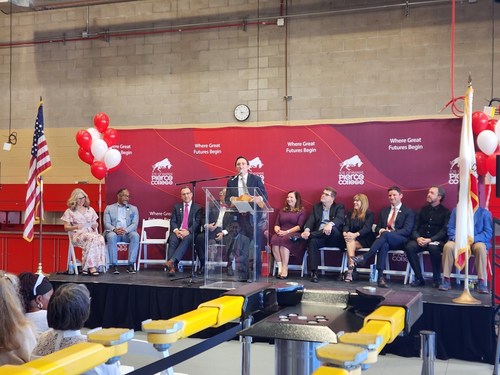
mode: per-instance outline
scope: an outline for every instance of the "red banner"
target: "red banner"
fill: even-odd
[[[338,192],[337,201],[351,209],[353,195],[360,192],[368,195],[371,208],[375,213],[388,204],[386,189],[392,185],[400,186],[404,194],[403,202],[416,210],[424,205],[427,189],[432,185],[445,186],[448,197],[443,203],[449,207],[455,205],[458,180],[458,158],[461,119],[435,119],[398,122],[372,122],[336,125],[245,127],[170,129],[153,129],[119,130],[120,143],[115,146],[122,154],[121,168],[106,177],[106,203],[116,202],[116,190],[126,186],[132,194],[131,203],[139,207],[141,218],[169,218],[172,205],[180,200],[180,183],[201,179],[207,179],[235,174],[234,163],[237,156],[243,155],[250,161],[252,173],[262,176],[268,193],[270,205],[277,210],[283,206],[287,190],[298,190],[302,195],[306,209],[319,200],[324,186],[333,186]],[[203,206],[205,201],[203,187],[226,186],[226,179],[196,183],[195,200]]]

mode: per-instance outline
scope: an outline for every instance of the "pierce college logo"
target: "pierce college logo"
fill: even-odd
[[[459,182],[459,159],[458,157],[450,161],[449,178],[448,183],[451,185],[457,185]]]
[[[152,165],[151,180],[151,185],[155,186],[158,185],[173,185],[173,174],[167,171],[171,169],[172,165],[168,158],[164,158],[163,160],[159,161]]]
[[[360,168],[363,164],[362,160],[360,159],[359,155],[355,155],[339,163],[340,169],[339,168],[338,183],[340,185],[364,185],[364,172]],[[351,168],[356,169],[351,171]]]
[[[264,165],[259,156],[257,156],[250,160],[249,161],[249,168],[250,170],[255,169],[261,169]],[[252,171],[252,173],[260,177],[264,183],[264,173],[260,171],[258,172],[256,172]]]

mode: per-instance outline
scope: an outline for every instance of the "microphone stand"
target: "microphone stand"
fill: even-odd
[[[189,278],[186,276],[169,279],[173,281],[188,279],[186,283],[189,287],[194,283],[195,275],[195,240],[197,233],[192,233],[191,246],[191,257],[192,255],[191,264],[191,273]],[[193,196],[192,201],[195,202],[196,194],[196,187],[197,183],[201,182],[214,181],[222,179],[235,178],[234,174],[230,175],[216,177],[186,181],[174,184],[177,186],[180,185],[186,185],[190,184],[192,186],[192,190]],[[194,216],[192,220],[195,220]],[[181,260],[178,261],[181,262]]]

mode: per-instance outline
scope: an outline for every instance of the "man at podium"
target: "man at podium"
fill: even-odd
[[[227,182],[226,196],[225,200],[228,205],[238,201],[245,201],[251,204],[255,203],[254,207],[256,211],[255,223],[257,224],[255,229],[256,235],[255,248],[250,257],[255,257],[256,261],[256,276],[258,277],[261,273],[262,261],[261,263],[260,253],[262,246],[262,241],[263,235],[262,231],[257,229],[261,226],[259,224],[265,216],[258,210],[264,206],[263,202],[268,200],[266,191],[262,180],[259,176],[249,173],[249,162],[247,158],[243,156],[238,156],[235,161],[235,166],[237,173],[234,177],[230,178]],[[254,218],[250,215],[246,214],[246,219],[249,225],[243,225],[244,234],[250,238],[254,238],[252,234],[245,231],[245,227],[253,229]],[[240,224],[245,220],[245,214],[239,214],[244,216],[239,220]]]

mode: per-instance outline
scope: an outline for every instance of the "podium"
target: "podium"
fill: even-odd
[[[258,188],[248,188],[250,195],[243,197],[238,197],[238,188],[214,187],[203,188],[206,197],[205,204],[205,261],[204,288],[225,289],[234,289],[245,283],[259,281],[268,281],[268,274],[261,276],[262,261],[260,252],[265,251],[269,232],[269,213],[274,212]]]

